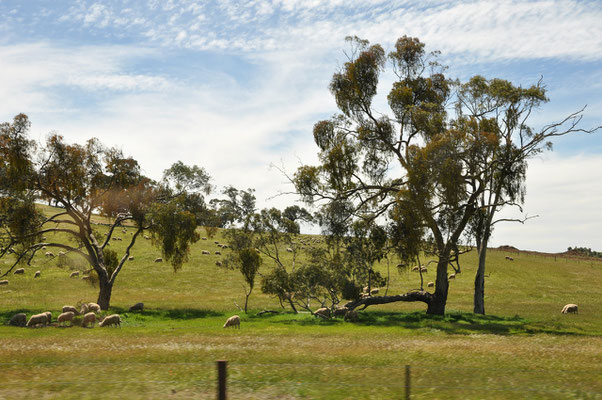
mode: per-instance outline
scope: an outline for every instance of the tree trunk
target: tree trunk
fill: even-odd
[[[95,266],[95,271],[97,272],[99,280],[99,289],[100,287],[97,303],[101,308],[102,310],[106,310],[110,307],[110,302],[113,285],[110,281],[110,278],[107,273],[106,269],[101,266]]]
[[[474,295],[474,314],[485,314],[484,301],[484,285],[485,269],[486,261],[487,243],[487,239],[484,239],[481,243],[479,250],[478,248],[479,256],[479,262],[478,267],[475,278]]]
[[[439,259],[437,269],[437,275],[435,292],[431,300],[428,304],[427,310],[427,314],[432,315],[444,315],[448,293],[449,286],[449,282],[447,274],[449,252]]]

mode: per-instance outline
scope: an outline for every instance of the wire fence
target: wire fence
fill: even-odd
[[[374,365],[358,363],[334,363],[330,364],[215,362],[177,362],[112,360],[104,362],[60,361],[44,362],[0,362],[0,370],[4,379],[0,391],[0,399],[21,397],[25,393],[28,397],[37,396],[41,398],[73,398],[103,389],[103,398],[115,398],[126,395],[130,398],[162,398],[167,395],[180,395],[186,398],[322,398],[326,399],[347,398],[384,398],[412,399],[433,398],[460,399],[540,398],[545,399],[602,399],[602,366],[584,366],[583,371],[555,369],[530,369],[495,367],[490,368],[428,365]],[[574,375],[587,373],[590,379],[574,380]],[[75,374],[89,377],[92,371],[94,379],[73,378]],[[18,371],[19,376],[14,376],[13,371]]]

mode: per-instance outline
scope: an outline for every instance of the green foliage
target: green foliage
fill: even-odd
[[[152,236],[153,240],[159,247],[165,260],[170,262],[175,270],[180,269],[183,263],[188,260],[189,249],[191,244],[197,242],[200,238],[200,234],[196,231],[197,225],[197,221],[194,215],[188,211],[182,209],[181,203],[176,200],[165,204],[157,204],[152,212],[154,224],[151,229]]]

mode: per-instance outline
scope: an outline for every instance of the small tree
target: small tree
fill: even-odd
[[[82,257],[89,263],[98,276],[99,294],[97,302],[103,310],[109,308],[113,285],[118,275],[128,260],[131,251],[142,232],[149,231],[156,246],[176,270],[186,261],[190,244],[200,239],[196,230],[197,222],[193,209],[202,203],[202,194],[209,192],[209,176],[199,167],[188,167],[179,162],[166,171],[164,181],[157,183],[143,176],[136,160],[124,157],[120,150],[105,147],[96,139],[91,139],[84,145],[68,144],[57,134],[50,135],[43,147],[37,147],[27,136],[30,124],[26,115],[20,114],[10,123],[0,124],[0,191],[0,229],[0,258],[13,252],[16,260],[5,275],[21,262],[30,262],[43,247],[55,248]],[[117,227],[128,223],[135,229],[123,254],[118,258],[107,249]],[[62,209],[49,216],[43,215],[34,204],[38,198],[56,203]],[[95,212],[111,220],[105,238],[100,234],[92,220]],[[65,234],[72,240],[66,242],[55,240],[53,234]]]

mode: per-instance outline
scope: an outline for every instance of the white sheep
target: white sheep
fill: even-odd
[[[240,317],[237,315],[235,315],[228,318],[223,327],[224,328],[230,327],[234,327],[240,329]]]
[[[54,253],[53,253],[49,251],[48,250],[45,254],[46,257],[54,257]]]
[[[420,270],[419,271],[423,273],[428,273],[428,269],[425,267],[420,267]]]
[[[207,237],[203,237],[200,239],[204,240],[207,240]]]
[[[92,323],[92,327],[93,327],[96,321],[96,314],[93,312],[89,312],[84,315],[82,325],[83,327],[87,327],[88,323]]]
[[[47,323],[50,324],[52,320],[52,316],[51,312],[47,311],[48,312],[45,312],[46,317],[47,315]]]
[[[99,313],[101,309],[99,305],[95,303],[83,303],[80,310],[80,314],[85,314],[91,312]]]
[[[377,288],[375,288],[370,291],[370,295],[373,296],[377,294],[379,294],[379,289]]]
[[[88,275],[83,275],[81,279],[85,281],[86,281],[90,280],[90,276]]]
[[[66,253],[63,251],[61,251],[57,254],[60,256],[64,256]]]
[[[14,272],[15,276],[17,274],[23,274],[25,273],[25,269],[23,268],[18,268],[20,269],[16,269]]]
[[[293,249],[289,247],[287,247],[286,250],[287,252],[291,252],[292,254],[293,250]]]
[[[35,272],[34,277],[35,278],[37,278],[41,276],[41,270],[40,272],[39,270]]]
[[[129,256],[128,259],[129,261],[133,261],[134,260],[134,256]]]
[[[156,258],[154,261],[155,263],[159,263],[163,262],[163,259],[160,257]]]
[[[32,315],[26,325],[28,327],[34,327],[41,324],[45,326],[48,322],[48,318],[46,313],[42,313],[38,314]]]
[[[117,325],[121,328],[121,319],[119,315],[118,314],[114,314],[104,318],[99,324],[99,327],[107,327],[113,325],[113,326]]]
[[[79,271],[75,271],[70,274],[70,278],[72,278],[79,277],[80,273]]]
[[[222,262],[218,260],[219,261],[216,261],[215,265],[217,266],[221,266],[224,264]]]
[[[67,321],[71,322],[72,325],[73,323],[73,318],[75,314],[73,311],[67,311],[69,312],[64,312],[60,314],[57,318],[57,322],[60,326],[61,323],[66,323]]]
[[[428,282],[427,285],[427,287],[432,288],[430,287],[434,287],[434,282]]]
[[[419,266],[414,266],[412,269],[413,272],[419,272],[420,268]]]
[[[0,280],[0,285],[8,285],[9,281],[7,280]]]
[[[568,304],[564,306],[561,312],[561,313],[565,314],[572,313],[578,313],[578,305],[574,304]]]
[[[455,273],[453,274],[452,274],[448,276],[448,280],[455,279],[456,275]]]
[[[313,315],[316,316],[320,317],[325,319],[330,318],[330,309],[326,308],[327,307],[322,307],[314,312]]]
[[[512,257],[508,256],[506,256],[505,259],[510,261],[514,261],[514,259]]]
[[[202,250],[202,254],[205,255],[210,255],[210,252],[206,250]]]
[[[216,256],[217,255],[221,255],[221,252],[219,251],[215,251]]]
[[[22,327],[26,326],[27,319],[26,318],[26,314],[24,313],[18,313],[14,315],[13,316],[9,321],[9,325]]]
[[[76,315],[78,315],[78,312],[76,308],[72,306],[67,305],[62,307],[62,312],[64,313],[68,312],[72,312]]]

